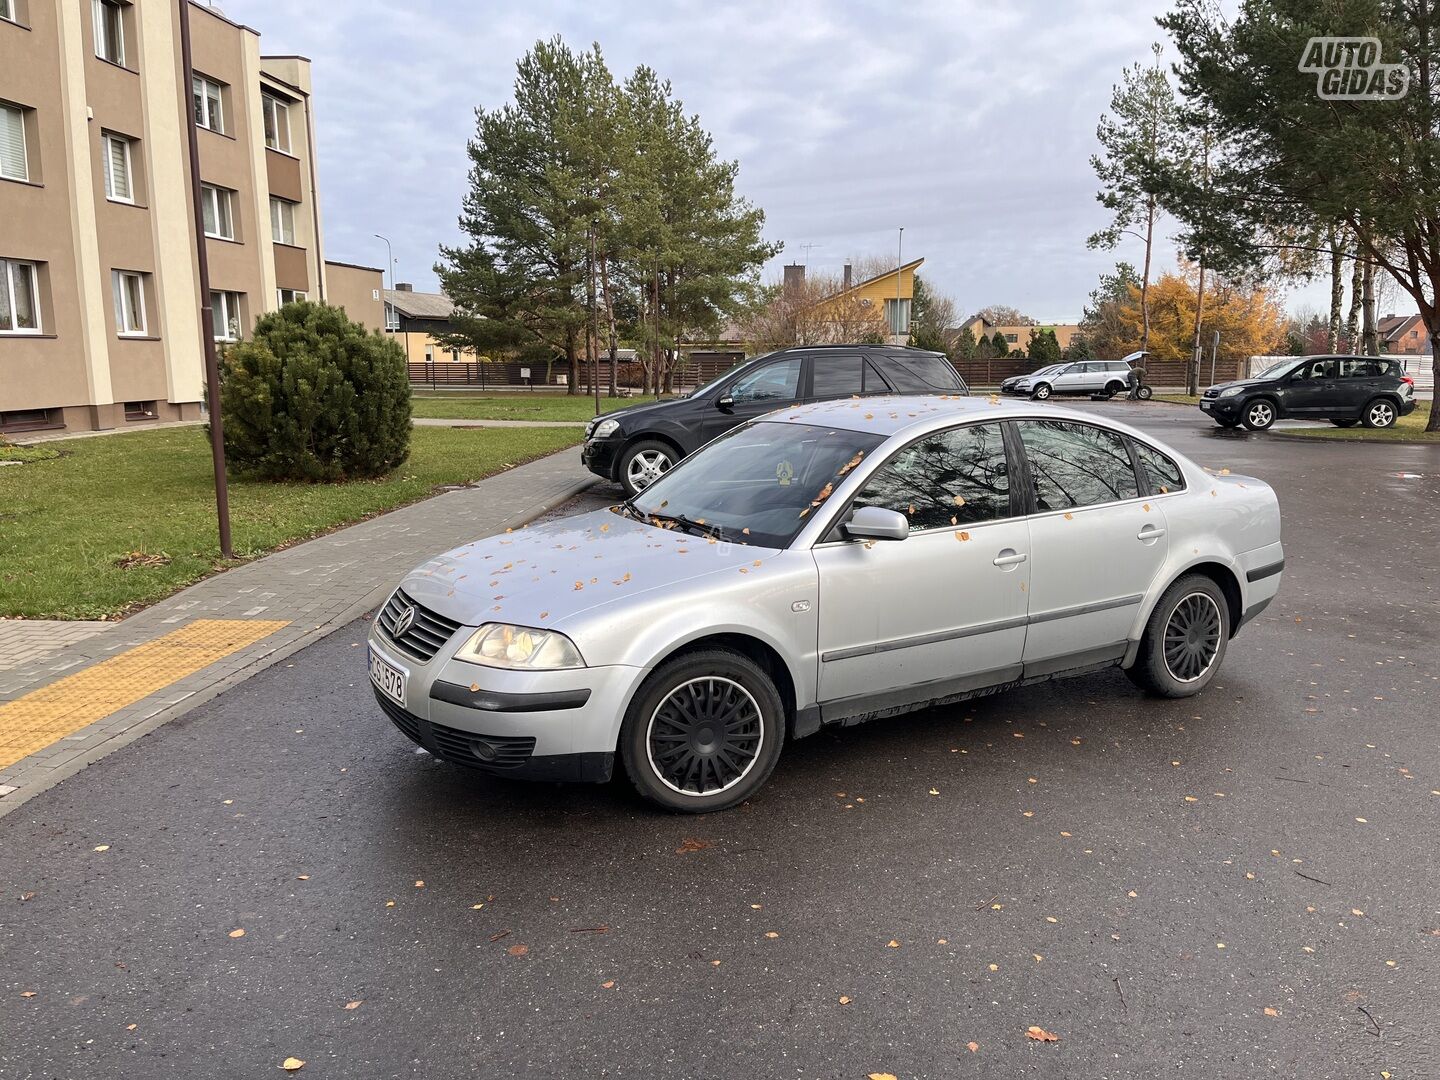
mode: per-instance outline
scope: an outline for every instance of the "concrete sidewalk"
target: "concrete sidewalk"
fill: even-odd
[[[567,450],[276,553],[205,580],[99,633],[0,671],[0,815],[86,765],[344,625],[380,603],[404,573],[433,553],[528,522],[598,481],[582,467],[577,450]],[[26,623],[0,624],[18,642]],[[363,678],[362,656],[356,655],[356,678]]]

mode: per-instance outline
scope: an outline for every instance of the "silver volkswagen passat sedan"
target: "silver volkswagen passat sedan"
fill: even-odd
[[[514,777],[601,781],[610,778],[617,755],[641,795],[671,810],[701,812],[728,808],[754,794],[774,769],[786,742],[813,732],[1066,675],[1119,666],[1145,691],[1170,698],[1197,694],[1213,679],[1232,636],[1276,596],[1284,563],[1277,499],[1259,479],[1208,472],[1139,431],[1083,413],[996,398],[878,397],[791,407],[720,436],[625,504],[467,544],[431,560],[408,575],[372,622],[368,668],[380,706],[404,734],[444,761]]]

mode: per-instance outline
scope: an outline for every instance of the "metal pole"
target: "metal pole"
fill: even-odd
[[[376,237],[383,240],[387,246],[387,265],[389,269],[390,280],[390,284],[389,288],[393,291],[395,282],[393,253],[390,240],[380,234],[371,234]],[[383,274],[382,276],[382,285],[383,283]]]
[[[1209,385],[1215,385],[1215,380],[1216,364],[1218,353],[1218,347],[1220,339],[1220,333],[1218,330],[1214,332],[1212,340],[1212,349],[1210,381]]]
[[[189,0],[178,0],[183,71],[182,93],[187,104],[190,191],[194,215],[202,342],[203,346],[220,550],[223,558],[234,559],[231,535],[218,360],[214,337],[207,250],[205,235],[194,96],[190,91],[194,79],[189,14]]]
[[[896,333],[897,338],[901,336],[899,331],[902,324],[901,305],[901,284],[902,274],[900,269],[903,265],[903,235],[904,227],[900,227],[897,248],[897,287],[895,321]]]
[[[592,220],[589,232],[589,269],[587,286],[589,311],[589,340],[588,344],[592,386],[596,416],[600,416],[599,357],[598,316],[596,294],[596,222]]]

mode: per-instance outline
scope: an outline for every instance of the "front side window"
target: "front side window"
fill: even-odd
[[[222,86],[202,76],[196,75],[192,84],[196,121],[198,126],[220,133],[225,131],[222,103]]]
[[[93,8],[95,43],[96,56],[118,65],[125,65],[124,24],[124,6],[116,0],[93,0]]]
[[[0,102],[0,177],[27,182],[29,174],[25,128],[25,111],[20,107]]]
[[[1167,455],[1141,442],[1131,441],[1139,461],[1144,477],[1148,482],[1147,491],[1151,493],[1162,494],[1183,490],[1185,486],[1183,475],[1177,463]]]
[[[1026,453],[1037,510],[1042,512],[1094,505],[1139,497],[1139,491],[1136,475],[1123,439],[1118,435],[1090,425],[1059,421],[1024,420],[1016,422]]]
[[[870,433],[781,422],[765,421],[743,425],[718,438],[668,472],[631,500],[637,516],[666,529],[692,528],[720,540],[771,547],[786,547],[843,480],[884,439]],[[680,518],[696,524],[687,527]]]
[[[272,229],[272,238],[274,242],[287,245],[294,245],[295,241],[294,220],[294,203],[272,196],[270,200],[270,209]]]
[[[39,333],[41,328],[38,288],[39,278],[37,264],[7,259],[0,259],[0,334],[11,333]]]
[[[227,342],[239,341],[241,334],[240,293],[225,291],[217,291],[210,294],[212,311],[213,336],[216,341]]]
[[[285,152],[290,152],[289,110],[287,104],[268,94],[262,94],[262,107],[265,141],[267,147]]]
[[[112,272],[112,285],[117,333],[122,336],[139,336],[146,334],[146,321],[143,276],[138,273],[117,270]]]
[[[1305,364],[1295,373],[1294,378],[1298,380],[1328,380],[1336,377],[1337,363],[1336,358],[1325,358]]]
[[[132,172],[131,139],[108,132],[102,134],[102,147],[104,159],[105,192],[108,200],[130,203],[134,201]]]
[[[221,188],[211,185],[202,185],[201,196],[205,234],[209,237],[234,240],[232,205],[232,192],[228,189]]]
[[[931,434],[902,449],[876,472],[856,498],[854,506],[878,506],[899,512],[907,516],[912,532],[976,524],[1010,516],[1010,482],[1002,431],[999,424],[976,424]]]
[[[774,402],[778,405],[787,401],[793,401],[797,395],[802,362],[801,357],[795,356],[760,368],[742,377],[731,387],[729,395],[736,403],[749,402]]]

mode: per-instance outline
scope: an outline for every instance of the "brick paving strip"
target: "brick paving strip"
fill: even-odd
[[[380,604],[404,573],[433,553],[528,522],[598,482],[581,466],[578,450],[572,448],[212,576],[105,630],[0,671],[0,746],[28,749],[37,731],[70,732],[0,769],[0,817],[71,774],[339,628]],[[207,646],[212,652],[174,666],[172,679],[147,686],[135,682],[135,666],[122,655],[143,645],[175,642],[174,633],[211,620],[226,644]],[[56,708],[56,702],[87,696],[93,691],[107,696],[114,710],[71,731],[90,715]],[[54,624],[0,621],[0,655],[7,655],[28,625],[47,629]]]

